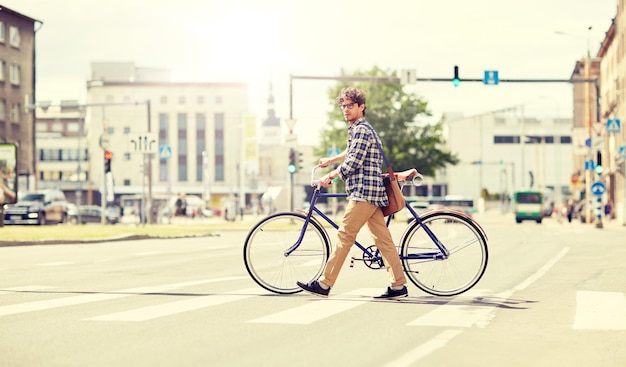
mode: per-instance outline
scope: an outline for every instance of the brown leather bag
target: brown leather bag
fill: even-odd
[[[388,216],[394,214],[399,211],[405,207],[405,200],[398,183],[395,175],[391,167],[388,167],[388,171],[389,175],[383,179],[383,180],[388,198],[389,204],[388,206],[382,208],[384,216]]]

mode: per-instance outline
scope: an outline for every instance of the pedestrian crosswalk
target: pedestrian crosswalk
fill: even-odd
[[[523,301],[511,299],[515,289],[495,293],[487,289],[473,289],[457,297],[441,298],[431,296],[411,297],[385,302],[395,302],[415,305],[415,313],[407,314],[406,327],[431,326],[449,329],[478,328],[487,328],[499,309],[517,307],[530,307],[526,304],[518,305]],[[132,288],[103,292],[92,292],[71,296],[65,295],[61,289],[40,285],[32,285],[0,289],[0,318],[27,313],[129,298],[149,294],[161,293],[214,283],[240,279],[243,277],[225,277]],[[77,316],[80,321],[114,322],[142,322],[210,308],[222,305],[231,305],[241,301],[253,304],[261,300],[268,303],[267,291],[256,287],[211,294],[191,294],[183,300],[169,301],[157,298],[148,305],[138,305],[133,302],[117,302],[116,305],[127,305],[128,309],[111,312],[102,311],[100,315]],[[290,302],[274,302],[272,306],[264,309],[266,315],[257,315],[241,321],[254,324],[278,324],[309,325],[348,311],[380,302],[371,297],[381,292],[379,288],[360,288],[339,294],[335,294],[326,299],[301,296],[294,302],[292,297]],[[570,327],[576,330],[626,330],[626,294],[618,292],[580,290],[576,292],[576,311]],[[3,301],[19,292],[29,292],[33,299],[38,292],[47,295],[42,299],[8,304]],[[54,298],[49,298],[51,294],[55,294]]]

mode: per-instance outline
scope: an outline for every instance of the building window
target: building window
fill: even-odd
[[[197,141],[196,146],[196,182],[202,182],[203,180],[204,169],[203,164],[203,157],[202,153],[206,148],[206,137],[205,129],[206,121],[206,114],[197,113],[196,116],[196,137]]]
[[[167,104],[167,96],[161,96],[160,99],[160,103],[163,104]]]
[[[0,100],[0,121],[6,121],[6,101],[4,100]]]
[[[125,126],[123,130],[124,135],[125,134],[129,134],[131,129],[129,128],[131,127]]]
[[[225,169],[224,164],[224,113],[216,113],[214,117],[215,121],[214,135],[214,139],[215,143],[214,150],[215,161],[213,165],[214,167],[214,181],[224,181],[224,173]]]
[[[5,64],[6,64],[4,60],[0,60],[0,81],[5,81]]]
[[[519,136],[494,136],[494,144],[519,144],[520,142]]]
[[[68,122],[66,126],[66,127],[67,132],[75,133],[79,132],[79,126],[80,126],[78,122]]]
[[[52,131],[56,132],[63,131],[63,125],[62,123],[57,121],[52,123]]]
[[[188,162],[187,155],[187,114],[183,113],[178,113],[178,122],[177,126],[178,132],[177,146],[178,156],[178,181],[182,182],[188,180],[187,173],[188,168],[187,166]]]
[[[124,179],[123,182],[123,186],[130,186],[131,184],[131,183],[130,179]]]
[[[114,133],[114,127],[107,127],[106,130],[108,135],[113,135]]]
[[[159,120],[159,146],[168,146],[168,136],[169,122],[168,115],[164,113],[160,113],[158,118]],[[168,167],[168,159],[164,159],[159,161],[159,182],[166,182],[169,180]]]
[[[123,156],[124,161],[130,161],[131,159],[131,153],[125,152]]]
[[[5,43],[6,36],[5,33],[5,26],[4,22],[0,21],[0,43]]]
[[[20,35],[19,28],[18,28],[14,26],[10,26],[9,29],[9,41],[11,46],[18,48],[20,47]]]
[[[19,112],[20,108],[19,104],[12,104],[11,106],[9,120],[12,122],[19,122]]]
[[[197,99],[197,104],[204,104],[204,96],[198,96]]]
[[[15,85],[19,85],[20,83],[20,66],[16,64],[12,64],[10,67],[9,74],[9,80],[11,84]]]
[[[224,99],[220,96],[217,96],[215,100],[216,104],[222,104],[223,100]]]
[[[572,139],[571,136],[560,136],[560,143],[563,144],[570,144],[572,143]]]
[[[179,104],[183,105],[184,104],[186,103],[186,99],[185,96],[180,96],[179,99]]]

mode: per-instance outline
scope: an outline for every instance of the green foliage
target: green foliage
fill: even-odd
[[[338,82],[334,87],[329,89],[329,102],[334,107],[329,114],[329,123],[321,135],[322,140],[320,148],[314,152],[320,156],[325,156],[334,143],[340,149],[345,149],[347,140],[347,124],[340,109],[336,107],[335,99],[342,89],[349,86],[360,88],[366,92],[366,120],[372,125],[379,135],[383,144],[383,148],[395,171],[400,171],[415,168],[425,176],[434,176],[436,170],[450,164],[458,164],[458,158],[450,152],[445,149],[443,135],[443,119],[435,123],[429,123],[419,120],[432,116],[427,108],[427,102],[413,94],[404,93],[401,83],[383,80],[397,76],[395,72],[390,73],[375,67],[366,72],[357,71],[349,76],[342,70],[342,76],[360,77],[361,81],[353,82]],[[367,80],[368,76],[373,80]]]

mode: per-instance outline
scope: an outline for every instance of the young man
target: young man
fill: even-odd
[[[408,293],[401,262],[390,232],[385,222],[381,207],[388,205],[388,200],[381,176],[382,170],[382,155],[379,148],[380,139],[364,118],[366,110],[366,97],[364,91],[354,88],[344,88],[336,100],[349,124],[348,132],[349,136],[347,149],[337,156],[320,158],[319,167],[325,167],[336,162],[343,162],[337,168],[321,178],[321,186],[329,186],[334,178],[339,177],[345,181],[348,202],[338,234],[336,245],[329,258],[321,277],[308,283],[296,282],[299,287],[314,294],[326,297],[333,286],[360,229],[367,224],[375,244],[381,252],[391,285],[386,292],[374,298],[406,297]]]

